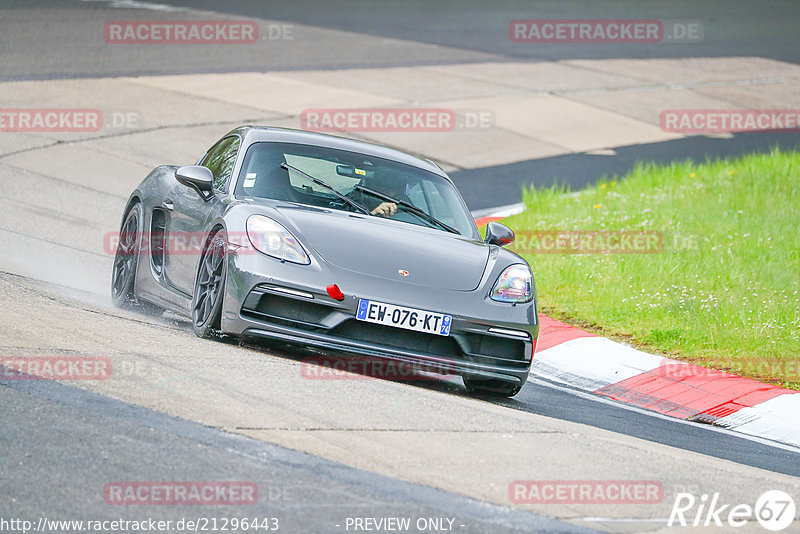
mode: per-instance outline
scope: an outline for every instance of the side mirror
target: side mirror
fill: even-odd
[[[489,222],[486,228],[486,234],[485,241],[486,243],[500,246],[504,246],[512,243],[515,239],[515,235],[513,231],[506,226],[496,222]]]
[[[196,190],[205,201],[209,200],[213,195],[212,191],[213,183],[213,174],[211,170],[206,167],[198,165],[191,165],[178,168],[175,172],[176,180],[180,183]]]

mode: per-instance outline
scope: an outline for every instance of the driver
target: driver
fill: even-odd
[[[403,173],[390,169],[379,169],[373,178],[363,180],[361,185],[372,190],[397,199],[410,200],[403,191],[408,187]],[[384,217],[390,217],[397,212],[397,203],[385,201],[362,191],[355,190],[349,195],[369,209],[372,215]]]

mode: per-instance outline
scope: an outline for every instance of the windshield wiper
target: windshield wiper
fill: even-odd
[[[451,233],[460,234],[458,230],[448,225],[414,205],[402,199],[396,199],[392,197],[357,184],[354,188],[355,189],[374,196],[385,201],[394,203],[405,208],[409,212],[427,221],[437,225],[443,229]]]
[[[342,194],[333,187],[322,180],[311,175],[287,163],[281,163],[281,167],[288,170],[289,169],[293,170],[315,183],[330,191],[336,196],[359,211],[367,215],[371,215],[370,211],[364,206]]]

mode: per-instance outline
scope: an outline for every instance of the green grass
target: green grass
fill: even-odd
[[[640,164],[625,178],[605,179],[590,188],[571,194],[565,188],[527,189],[523,194],[526,211],[503,221],[523,237],[531,232],[556,230],[663,231],[663,249],[657,254],[524,254],[533,269],[542,313],[621,339],[653,352],[800,390],[800,167],[800,153],[775,151],[771,153],[703,163],[686,162],[663,166]]]

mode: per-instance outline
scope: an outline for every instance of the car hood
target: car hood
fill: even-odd
[[[475,290],[479,285],[488,261],[490,247],[483,243],[452,234],[411,224],[367,216],[321,210],[282,207],[278,209],[295,227],[304,243],[314,250],[328,263],[357,273],[434,288],[462,291]]]

